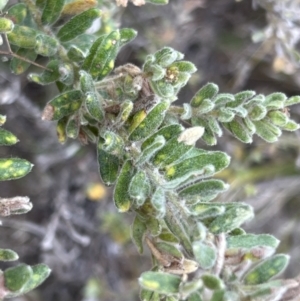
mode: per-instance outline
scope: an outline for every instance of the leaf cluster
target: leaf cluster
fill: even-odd
[[[60,93],[47,103],[42,115],[42,119],[57,121],[58,140],[63,143],[68,139],[78,139],[82,144],[92,143],[96,145],[100,176],[107,186],[114,185],[113,201],[119,212],[132,212],[136,215],[131,228],[131,236],[139,252],[143,252],[146,243],[153,257],[153,267],[139,278],[142,300],[192,300],[274,300],[293,300],[286,295],[298,284],[296,280],[272,280],[286,268],[289,257],[284,254],[274,254],[279,242],[274,236],[248,234],[241,227],[243,223],[254,217],[253,208],[242,202],[217,202],[213,199],[228,188],[227,183],[212,177],[230,164],[230,157],[223,152],[197,148],[196,143],[200,138],[209,145],[214,145],[222,134],[222,126],[242,142],[251,143],[254,133],[269,142],[275,142],[284,130],[295,131],[299,127],[289,116],[287,107],[300,102],[300,96],[288,97],[281,93],[275,93],[265,96],[247,90],[236,94],[220,93],[216,84],[209,83],[198,91],[189,104],[178,107],[173,104],[179,92],[196,70],[194,64],[184,60],[184,55],[168,46],[147,57],[141,68],[128,64],[115,68],[115,60],[121,48],[136,37],[136,31],[128,28],[99,31],[93,34],[86,33],[95,20],[104,19],[106,5],[98,5],[92,1],[83,6],[80,0],[71,2],[46,0],[34,2],[27,0],[9,8],[0,20],[0,32],[12,47],[8,53],[0,52],[11,56],[10,67],[15,74],[23,73],[36,59],[38,55],[48,57],[49,61],[42,73],[29,73],[28,79],[42,85],[55,83]],[[13,275],[31,274],[26,267],[21,266]],[[63,18],[65,11],[72,12],[71,18]],[[163,1],[147,1],[158,4]]]

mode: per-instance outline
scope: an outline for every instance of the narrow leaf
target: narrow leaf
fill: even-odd
[[[173,275],[165,273],[148,271],[149,272],[145,272],[140,276],[139,281],[140,285],[145,289],[163,294],[177,294],[179,291],[179,286],[181,282],[181,278],[178,276]]]
[[[10,158],[8,159],[0,159],[0,181],[11,180],[17,179],[23,177],[31,171],[33,165],[29,162],[27,160],[16,158]]]
[[[244,283],[250,285],[248,284],[254,285],[264,283],[268,281],[279,274],[285,269],[287,265],[289,260],[289,256],[285,254],[277,254],[273,256],[272,257],[265,260],[263,262],[256,266],[247,273],[244,278]]]
[[[46,0],[46,3],[45,3],[41,18],[42,24],[47,25],[55,23],[59,18],[63,9],[65,1],[63,0]]]
[[[62,42],[66,42],[71,40],[82,34],[88,29],[92,26],[93,22],[100,17],[102,13],[99,9],[95,8],[91,8],[91,9],[85,11],[80,14],[75,16],[69,20],[66,24],[61,27],[57,34],[57,38]]]

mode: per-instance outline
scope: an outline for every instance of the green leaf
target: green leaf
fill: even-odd
[[[203,283],[201,279],[197,279],[190,281],[181,283],[180,292],[182,299],[186,300],[188,296],[189,296],[199,290],[203,287]],[[176,299],[175,299],[176,301],[178,300]],[[189,298],[188,300],[190,300]]]
[[[131,179],[128,192],[131,198],[133,198],[137,204],[139,206],[143,205],[143,204],[148,196],[149,196],[151,191],[151,187],[150,182],[147,176],[146,172],[142,171],[143,170],[138,170],[136,174]]]
[[[229,236],[227,238],[227,248],[230,249],[238,248],[247,249],[251,249],[255,247],[262,246],[270,247],[276,249],[279,244],[279,240],[274,237],[274,236],[266,234],[254,235],[256,234],[243,234],[245,235]]]
[[[280,111],[269,111],[267,115],[270,119],[270,120],[275,126],[284,127],[287,123],[289,120],[288,116],[282,112]]]
[[[180,72],[186,72],[192,74],[190,73],[195,73],[197,70],[196,66],[192,63],[188,61],[179,61],[172,63],[169,67],[168,65],[168,69],[173,70],[171,69],[175,69]]]
[[[196,216],[201,219],[214,218],[223,214],[226,210],[225,206],[218,204],[213,204],[215,203],[209,204],[200,202],[195,205],[191,206],[189,209],[190,214],[194,216]]]
[[[31,63],[25,61],[17,58],[15,57],[13,57],[10,62],[10,68],[13,74],[19,75],[25,72],[31,65]],[[17,50],[16,54],[21,57],[33,62],[35,61],[37,57],[37,53],[33,51],[31,50],[33,49],[21,48]]]
[[[172,48],[170,47],[164,47],[155,53],[154,55],[156,59],[156,63],[162,67],[165,68],[167,67],[177,60],[178,56],[178,52]]]
[[[247,90],[249,91],[243,91],[238,93],[234,95],[235,99],[234,101],[227,103],[226,107],[232,108],[236,108],[240,106],[246,102],[247,101],[254,97],[256,93],[253,91]]]
[[[212,83],[208,83],[200,89],[195,95],[192,99],[191,102],[192,107],[199,107],[205,99],[210,99],[212,100],[217,94],[219,90],[218,86]]]
[[[17,253],[12,250],[8,249],[0,249],[0,260],[3,261],[14,261],[19,259],[19,257]]]
[[[27,15],[27,6],[23,3],[19,3],[14,5],[9,8],[6,14],[6,17],[13,21],[14,24],[20,24],[23,22]],[[1,3],[1,0],[0,1]]]
[[[285,254],[277,254],[267,259],[257,265],[246,274],[243,281],[244,283],[250,285],[248,284],[254,285],[264,283],[268,281],[279,274],[285,269],[287,265],[289,260],[289,256]]]
[[[0,159],[0,181],[11,180],[17,179],[23,177],[28,174],[31,170],[33,165],[29,162],[28,161],[23,159],[16,158],[2,159],[4,158]]]
[[[164,79],[159,80],[157,81],[153,81],[151,78],[150,83],[150,85],[152,89],[159,97],[167,99],[169,98],[173,100],[175,96],[176,93],[175,92],[173,85],[168,82]]]
[[[289,98],[285,101],[285,106],[289,106],[300,103],[300,96],[293,96]]]
[[[187,301],[202,301],[202,299],[198,293],[194,293],[190,295],[187,299]]]
[[[193,145],[188,145],[182,142],[178,142],[178,136],[176,135],[168,141],[162,149],[160,149],[153,159],[153,163],[161,168],[162,168],[178,160],[193,148]]]
[[[227,233],[238,227],[243,223],[248,220],[254,217],[254,213],[252,207],[248,205],[240,203],[237,203],[237,204],[227,210],[224,214],[220,216],[215,218],[209,226],[209,230],[214,234]]]
[[[47,65],[47,69],[50,69],[48,70],[44,70],[42,74],[40,74],[32,73],[28,75],[28,79],[38,84],[42,85],[46,85],[54,82],[60,79],[61,75],[61,62],[55,59],[56,60],[51,60]]]
[[[8,39],[10,43],[19,47],[26,48],[34,48],[36,44],[36,37],[39,33],[39,32],[31,28],[26,26],[22,26],[15,24],[15,25],[12,31],[7,34]]]
[[[82,63],[86,56],[84,52],[78,47],[75,45],[71,45],[67,53],[67,55],[70,61],[81,63]]]
[[[153,193],[151,197],[151,203],[153,206],[157,211],[158,212],[156,217],[159,218],[160,218],[164,217],[166,210],[166,202],[165,191],[161,187],[157,187],[155,191]]]
[[[181,244],[189,255],[193,254],[192,246],[190,240],[190,238],[186,232],[185,228],[183,223],[184,221],[178,209],[169,203],[167,205],[166,213],[164,219],[167,226],[170,232],[175,235],[175,237],[179,239]]]
[[[101,137],[99,140],[99,147],[100,147],[105,151],[109,152],[111,154],[119,157],[123,155],[124,143],[122,138],[118,135],[111,131],[108,130],[101,133]]]
[[[42,56],[50,57],[55,55],[58,49],[59,44],[58,44],[57,40],[47,35],[43,34],[39,34],[36,38],[36,42],[35,49],[34,49],[36,53]]]
[[[14,135],[10,132],[4,129],[0,128],[0,145],[3,145],[7,146],[16,144],[19,141],[15,135]]]
[[[65,129],[67,137],[72,138],[70,139],[75,139],[78,137],[80,128],[80,123],[79,116],[77,115],[72,115],[69,119],[68,117],[68,121]]]
[[[101,17],[102,13],[99,9],[95,8],[91,8],[91,9],[85,11],[80,14],[75,16],[69,20],[66,24],[61,27],[57,34],[57,38],[62,42],[66,42],[71,40],[82,34],[88,29],[89,29],[95,20]]]
[[[131,132],[129,138],[129,140],[136,141],[141,140],[155,133],[156,131],[163,121],[167,110],[170,104],[166,101],[161,101],[153,107],[149,113],[146,116]]]
[[[46,0],[46,2],[44,5],[43,11],[42,13],[41,20],[43,25],[49,25],[55,23],[59,18],[63,9],[65,2],[64,0]]]
[[[201,276],[201,278],[203,281],[204,286],[211,290],[219,290],[224,288],[225,286],[222,280],[218,277],[211,274],[205,274]]]
[[[86,94],[85,101],[85,105],[87,110],[91,116],[93,118],[99,122],[103,120],[104,118],[104,111],[102,107],[102,102],[100,101],[101,97],[100,95],[94,92],[90,92]]]
[[[101,178],[105,185],[110,186],[116,181],[118,175],[119,167],[120,162],[118,157],[105,151],[102,149],[102,145],[98,143],[98,158],[99,170]]]
[[[80,79],[80,86],[81,90],[84,94],[92,92],[93,92],[97,91],[95,90],[94,81],[91,75],[87,72],[83,70],[81,70],[79,71]]]
[[[222,170],[229,165],[230,159],[228,155],[224,153],[216,151],[217,152],[208,152],[204,153],[192,158],[187,159],[177,164],[172,165],[165,167],[165,175],[168,181],[180,178],[187,179],[192,176],[200,175],[204,177],[209,176]]]
[[[129,194],[129,187],[132,176],[134,175],[135,169],[130,160],[127,160],[123,165],[117,180],[114,191],[114,195],[113,196],[115,205],[119,211],[120,212],[125,212],[129,210],[131,206],[132,202],[132,201]]]
[[[137,31],[133,30],[135,29],[127,28],[123,28],[119,30],[120,34],[120,38],[119,45],[120,48],[124,46],[126,44],[132,41],[137,35]]]
[[[180,197],[198,196],[200,201],[209,201],[214,198],[220,193],[224,192],[225,191],[229,188],[229,185],[220,180],[214,179],[210,180],[205,180],[201,182],[194,184],[183,189],[179,192]]]
[[[148,145],[141,153],[137,159],[136,162],[136,164],[143,164],[149,161],[165,144],[165,140],[163,136],[156,136],[156,137],[152,144]]]
[[[67,139],[66,128],[68,121],[68,117],[66,116],[58,120],[57,124],[56,129],[58,140],[61,144],[63,144],[65,143]]]
[[[160,235],[162,231],[162,227],[159,220],[157,218],[153,217],[149,217],[148,219],[147,217],[147,223],[146,221],[147,228],[151,235],[151,236],[155,236],[153,237]]]
[[[141,289],[140,296],[140,300],[145,301],[160,301],[160,297],[158,293],[151,291],[143,289]]]
[[[278,140],[278,138],[281,134],[282,133],[280,129],[276,126],[269,122],[268,120],[264,119],[263,120],[255,121],[253,121],[254,126],[255,124],[256,130],[256,134],[267,142],[272,143]]]
[[[235,119],[230,122],[226,123],[223,124],[225,128],[229,130],[236,138],[245,143],[251,143],[252,141],[252,134],[251,132],[244,123],[243,120],[239,120]]]
[[[14,24],[10,19],[6,18],[0,17],[0,34],[3,33],[1,34],[5,33],[4,34],[8,33],[12,31],[14,27]]]
[[[142,144],[141,149],[143,150],[153,143],[157,136],[162,136],[166,141],[170,139],[174,136],[178,136],[184,129],[182,125],[178,124],[170,124],[172,125],[168,125],[161,128],[155,133],[144,141]]]
[[[181,282],[181,278],[177,276],[165,273],[148,271],[148,272],[143,272],[139,279],[139,283],[144,289],[157,292],[161,294],[166,294],[168,295],[173,294],[177,294],[179,291],[179,286]]]
[[[292,120],[289,120],[285,125],[281,127],[283,130],[290,131],[297,131],[295,130],[299,129],[299,124],[298,124]]]
[[[265,106],[261,104],[255,104],[249,111],[249,116],[251,120],[259,120],[263,119],[266,115],[267,114],[267,110]]]
[[[197,115],[198,116],[205,114],[206,114],[211,111],[212,111],[215,105],[214,104],[210,99],[203,99],[201,103],[197,108],[195,111],[195,112]]]
[[[208,245],[203,242],[198,241],[193,243],[193,250],[195,257],[201,268],[205,270],[213,267],[215,263],[217,256],[216,248]]]
[[[287,96],[283,93],[279,92],[275,92],[275,93],[270,94],[265,98],[264,105],[269,109],[267,110],[276,109],[282,109],[285,105],[286,99],[287,101]]]
[[[140,219],[138,215],[136,215],[136,216],[133,223],[131,227],[131,236],[133,241],[137,248],[139,253],[142,254],[143,252],[143,240],[147,230],[147,228],[144,222]]]
[[[3,274],[4,274],[5,287],[9,290],[13,292],[19,291],[23,289],[23,288],[33,275],[33,271],[32,271],[31,267],[25,264],[20,264],[20,265],[6,269]]]
[[[69,115],[77,111],[80,107],[82,103],[82,92],[79,90],[72,90],[67,92],[66,92],[56,97],[48,103],[44,110],[42,119],[47,120],[58,120],[65,116]]]
[[[30,279],[25,285],[22,290],[22,294],[24,294],[34,289],[42,283],[47,279],[51,272],[51,270],[47,265],[43,264],[38,264],[31,267],[33,273]]]
[[[120,33],[118,30],[116,30],[107,35],[101,36],[95,41],[90,49],[89,53],[83,63],[82,68],[92,75],[93,79],[100,80],[110,73],[114,67],[114,61],[117,55],[119,49]]]

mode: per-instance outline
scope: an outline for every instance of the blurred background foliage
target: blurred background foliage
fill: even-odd
[[[42,87],[27,81],[26,74],[18,77],[11,75],[6,62],[0,62],[0,92],[1,114],[7,114],[6,128],[18,136],[21,142],[9,149],[1,147],[1,156],[19,156],[36,164],[33,171],[23,179],[8,183],[0,183],[2,196],[28,195],[35,206],[29,214],[3,220],[0,241],[1,246],[12,248],[20,255],[20,260],[29,264],[43,262],[49,265],[53,272],[49,279],[37,290],[16,300],[49,301],[55,300],[78,301],[138,300],[138,288],[137,277],[151,266],[149,253],[140,256],[131,242],[129,228],[132,221],[131,214],[118,214],[111,200],[111,191],[100,183],[94,146],[81,146],[77,141],[69,141],[63,146],[58,143],[54,123],[41,121],[41,109],[56,94],[54,86]],[[299,94],[300,78],[298,46],[300,35],[300,28],[296,18],[299,14],[300,0],[268,0],[171,0],[168,6],[149,5],[138,7],[129,4],[127,8],[117,8],[109,1],[98,1],[106,6],[107,14],[104,18],[100,32],[107,32],[116,26],[135,28],[139,33],[138,37],[121,51],[116,66],[130,62],[141,66],[146,55],[166,46],[170,46],[185,54],[185,58],[197,65],[198,71],[180,93],[178,103],[188,102],[197,90],[207,82],[216,82],[222,92],[234,93],[242,90],[251,89],[264,94],[280,91],[290,96]],[[300,197],[300,162],[299,147],[300,133],[284,133],[277,144],[268,144],[256,137],[252,145],[244,145],[227,134],[222,137],[217,147],[230,154],[232,158],[230,168],[218,175],[231,184],[231,189],[220,197],[220,201],[242,201],[251,204],[255,209],[257,215],[254,221],[246,225],[247,231],[257,233],[271,233],[282,241],[278,251],[291,254],[291,261],[285,276],[294,277],[300,272],[300,256],[298,251],[300,243]],[[300,106],[294,106],[291,114],[296,121],[300,122]],[[37,67],[32,66],[29,72],[34,72]],[[44,58],[40,58],[40,64],[46,63]]]

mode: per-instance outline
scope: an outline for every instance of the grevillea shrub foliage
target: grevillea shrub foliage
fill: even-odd
[[[68,139],[79,139],[83,144],[93,143],[97,149],[100,176],[106,185],[114,187],[113,201],[119,212],[133,212],[135,216],[131,229],[132,240],[141,254],[148,247],[154,260],[151,270],[143,273],[138,280],[141,287],[140,298],[145,301],[166,300],[212,301],[227,300],[294,300],[300,291],[298,279],[285,280],[276,278],[287,266],[289,258],[286,254],[275,254],[279,241],[271,235],[246,233],[241,225],[254,217],[253,208],[244,202],[215,202],[215,197],[227,189],[229,185],[213,176],[230,164],[230,158],[225,152],[211,151],[194,146],[200,138],[208,145],[215,145],[225,129],[242,142],[250,143],[254,134],[271,143],[276,142],[284,131],[296,131],[299,126],[290,118],[287,108],[300,102],[300,96],[288,97],[282,93],[263,95],[250,91],[243,91],[236,94],[220,93],[217,84],[208,83],[198,91],[191,101],[180,106],[174,105],[179,91],[185,86],[196,68],[191,62],[184,60],[183,54],[169,47],[165,47],[153,54],[147,56],[142,68],[129,63],[115,68],[114,63],[120,49],[136,37],[137,32],[129,28],[117,29],[109,17],[116,5],[110,1],[25,0],[12,6],[4,0],[0,0],[0,29],[2,46],[0,54],[10,58],[9,65],[13,73],[22,74],[32,63],[41,68],[41,72],[27,75],[29,80],[42,85],[56,83],[59,94],[47,103],[41,119],[56,121],[59,142],[63,143]],[[17,280],[27,273],[30,280],[41,267],[22,266],[4,272],[5,284],[1,291],[11,290],[8,296],[31,289],[38,283],[21,284]],[[12,172],[13,158],[0,165],[2,175],[22,171],[23,165],[18,162]],[[85,32],[100,18],[102,26],[93,35]],[[48,63],[42,66],[35,62],[38,56],[48,57]],[[167,0],[148,0],[154,4],[167,4]],[[117,1],[118,5],[126,5],[128,1]],[[146,1],[131,1],[138,6]]]

